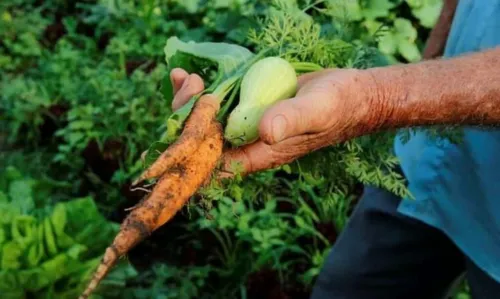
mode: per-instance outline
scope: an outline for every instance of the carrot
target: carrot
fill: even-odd
[[[88,298],[118,259],[124,255],[136,245],[169,220],[181,209],[188,200],[208,179],[217,165],[222,154],[223,144],[223,138],[221,125],[213,119],[207,126],[207,135],[205,139],[186,161],[167,170],[161,177],[150,194],[133,209],[122,224],[119,232],[110,246],[106,250],[102,260],[86,289],[81,295],[80,299]]]
[[[186,161],[198,148],[205,138],[206,132],[210,126],[211,121],[214,119],[219,108],[212,96],[205,95],[196,102],[190,115],[185,124],[183,131],[178,139],[161,154],[159,158],[142,173],[139,178],[135,180],[132,184],[134,186],[145,180],[158,177],[170,168]]]

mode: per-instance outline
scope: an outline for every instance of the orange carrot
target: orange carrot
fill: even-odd
[[[117,261],[137,244],[147,237],[155,230],[172,218],[207,180],[215,169],[222,154],[223,144],[223,135],[221,125],[212,118],[212,122],[207,124],[208,128],[206,138],[187,160],[175,167],[169,169],[162,176],[149,195],[133,209],[122,224],[119,232],[110,246],[106,250],[102,260],[86,289],[79,298],[84,299],[90,295]]]
[[[209,129],[211,121],[214,119],[219,109],[217,101],[210,95],[204,95],[195,104],[191,113],[185,124],[183,131],[178,139],[161,154],[159,158],[142,173],[139,178],[135,180],[132,184],[134,186],[145,180],[158,177],[165,173],[168,169],[184,162],[194,153],[205,139],[207,130]]]

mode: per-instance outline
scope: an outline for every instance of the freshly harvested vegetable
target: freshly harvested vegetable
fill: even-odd
[[[229,92],[231,92],[239,78],[243,76],[245,72],[252,63],[260,58],[244,47],[238,45],[225,43],[203,42],[198,43],[192,42],[183,42],[174,36],[168,39],[164,48],[165,55],[169,71],[177,67],[184,68],[188,73],[196,72],[204,78],[207,88],[199,94],[193,96],[188,103],[170,115],[166,122],[167,127],[161,139],[163,141],[167,141],[176,140],[179,136],[179,132],[182,127],[194,104],[203,94],[213,94],[221,103]],[[172,86],[168,75],[164,78],[163,93],[167,105],[171,105],[173,99]]]
[[[254,61],[260,59],[264,52],[255,56],[246,48],[228,43],[205,43],[183,42],[173,37],[168,39],[165,49],[166,59],[170,69],[178,67],[210,77],[214,80],[207,89],[191,98],[188,103],[168,116],[166,128],[159,142],[154,143],[144,155],[144,161],[154,161],[133,184],[137,184],[145,180],[160,177],[150,194],[134,207],[121,226],[120,231],[110,247],[106,251],[102,260],[87,288],[80,298],[88,298],[118,259],[155,230],[172,218],[201,186],[208,182],[222,154],[223,142],[223,132],[221,124],[216,120],[222,115],[217,115],[226,96],[235,89],[237,83]],[[172,104],[172,87],[167,74],[162,89],[167,106]],[[216,66],[215,76],[211,76],[207,69]],[[157,148],[162,148],[162,153],[156,158]],[[228,106],[224,106],[223,111],[227,111]]]
[[[285,60],[278,57],[263,58],[271,49],[264,50],[255,55],[245,48],[235,45],[223,43],[185,43],[174,37],[168,40],[165,49],[169,69],[178,67],[213,78],[208,88],[191,98],[188,103],[168,116],[162,136],[159,141],[152,144],[142,157],[148,167],[132,184],[136,185],[146,180],[159,178],[150,194],[134,207],[122,224],[119,232],[112,243],[106,250],[100,264],[80,299],[88,298],[118,259],[157,229],[171,219],[198,190],[202,186],[209,181],[222,155],[224,139],[222,124],[227,122],[226,135],[234,145],[251,142],[257,135],[257,127],[263,113],[271,105],[295,94],[297,86],[297,77],[294,67]],[[171,105],[173,96],[171,84],[167,77],[162,88],[167,105]],[[240,102],[231,114],[232,102],[240,89]],[[295,69],[307,71],[319,66],[306,63]],[[211,72],[206,70],[216,66],[216,72]],[[227,119],[227,112],[232,115]]]
[[[241,84],[240,98],[239,103],[229,115],[225,129],[224,138],[235,146],[239,146],[253,142],[258,138],[258,129],[259,123],[265,111],[271,106],[280,100],[284,100],[295,95],[298,82],[297,75],[293,66],[287,61],[279,57],[266,57],[253,64],[243,78]]]
[[[186,122],[181,135],[168,149],[164,151],[156,161],[147,169],[143,173],[132,185],[136,185],[144,180],[158,177],[165,173],[168,169],[186,161],[199,147],[206,137],[207,131],[211,129],[211,124],[214,120],[219,109],[219,106],[215,98],[207,95],[201,98],[197,101],[196,105]]]
[[[197,135],[196,141],[188,141],[190,155],[183,155],[186,159],[173,159],[178,162],[165,170],[161,176],[150,194],[134,207],[122,224],[119,232],[112,244],[106,250],[101,262],[86,289],[80,297],[80,299],[88,298],[119,258],[123,256],[137,244],[146,238],[154,231],[171,219],[209,178],[216,166],[222,154],[223,144],[222,126],[215,120],[215,115],[218,109],[214,105],[206,104],[213,99],[209,97],[201,97],[193,109],[190,118],[194,127],[198,127],[199,131],[192,129]],[[185,144],[180,142],[175,145],[175,154],[182,153]],[[204,118],[200,123],[200,117],[206,117],[211,115],[211,122],[206,122]],[[199,128],[198,123],[206,124],[207,128]],[[163,168],[165,163],[161,163]]]

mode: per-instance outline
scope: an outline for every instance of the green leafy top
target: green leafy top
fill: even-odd
[[[248,68],[248,62],[252,60],[255,56],[251,51],[244,47],[233,44],[225,43],[202,42],[198,43],[194,42],[184,42],[174,36],[168,39],[164,48],[165,55],[168,66],[168,71],[164,78],[162,90],[167,105],[171,105],[173,98],[173,88],[169,76],[170,71],[175,68],[182,68],[188,72],[195,72],[204,78],[209,87],[199,94],[191,98],[189,102],[181,108],[170,115],[167,116],[166,131],[160,140],[168,142],[176,139],[183,124],[194,104],[201,94],[206,93],[212,93],[222,102],[227,94],[235,87],[235,84],[243,74],[245,69]]]
[[[244,62],[251,58],[254,54],[246,48],[234,44],[224,43],[206,42],[196,43],[192,41],[188,42],[183,42],[174,36],[168,39],[164,49],[165,56],[167,64],[174,67],[179,61],[175,59],[178,52],[189,54],[197,58],[202,58],[213,62],[218,65],[218,71],[228,75],[236,69]]]

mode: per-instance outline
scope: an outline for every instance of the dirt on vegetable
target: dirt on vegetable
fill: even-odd
[[[211,103],[212,99],[208,97],[202,97],[196,104],[189,118],[179,141],[173,145],[176,151],[174,153],[169,147],[157,161],[161,161],[154,174],[160,177],[153,189],[144,199],[131,209],[131,211],[122,224],[119,232],[112,244],[107,248],[101,262],[86,289],[80,298],[87,298],[94,290],[120,257],[128,253],[133,247],[146,238],[154,231],[171,219],[210,177],[217,165],[222,154],[223,144],[222,126],[215,119],[218,106]],[[175,155],[182,155],[182,158],[175,157],[174,163],[167,164],[160,160]],[[184,149],[187,145],[191,154],[186,155]]]

